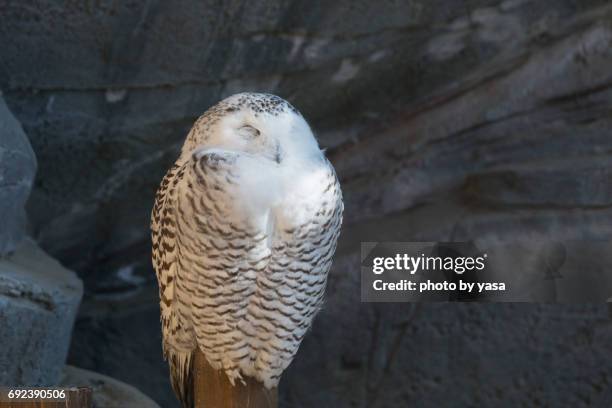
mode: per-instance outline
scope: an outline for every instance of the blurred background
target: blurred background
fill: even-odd
[[[612,280],[610,245],[591,252],[589,241],[607,242],[612,236],[612,11],[609,0],[540,0],[266,1],[0,0],[0,208],[4,215],[0,231],[0,345],[0,383],[58,382],[65,355],[68,363],[131,384],[163,407],[177,407],[162,357],[157,288],[150,260],[149,218],[155,191],[195,119],[218,100],[240,91],[266,91],[287,99],[306,117],[337,170],[345,196],[345,225],[329,282],[326,304],[281,383],[281,407],[367,407],[612,406],[612,309],[604,304],[552,304],[570,300],[554,294],[543,304],[369,304],[360,302],[360,241],[487,240],[501,244],[520,243],[506,261],[511,274],[543,273],[542,261],[532,243],[550,239],[576,242],[568,247],[568,260],[591,281]],[[26,350],[32,359],[19,357]]]

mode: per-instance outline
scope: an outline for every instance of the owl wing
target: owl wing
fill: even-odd
[[[184,407],[191,407],[193,397],[191,388],[192,378],[193,340],[190,329],[191,323],[180,313],[181,305],[181,300],[176,289],[176,284],[180,275],[178,258],[179,250],[177,236],[178,232],[177,217],[177,195],[185,173],[186,166],[175,164],[165,175],[157,192],[151,218],[152,248],[152,260],[158,282],[160,302],[163,353],[165,359],[169,362],[171,381],[174,390]]]
[[[238,326],[238,321],[244,318],[248,299],[253,294],[256,273],[264,269],[270,252],[266,242],[264,217],[257,222],[257,216],[234,206],[240,187],[234,167],[239,154],[223,151],[195,152],[189,159],[171,168],[162,181],[155,200],[151,223],[153,247],[153,263],[158,277],[164,354],[169,363],[173,388],[184,406],[192,406],[192,365],[195,347],[199,346],[209,362],[215,369],[224,369],[232,381],[240,376],[236,361],[248,346]]]

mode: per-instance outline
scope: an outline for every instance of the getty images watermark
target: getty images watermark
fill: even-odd
[[[609,256],[612,265],[612,245],[608,242],[596,242],[578,241],[564,242],[539,240],[539,241],[493,242],[489,244],[481,242],[477,245],[472,242],[363,242],[361,250],[361,299],[365,302],[475,301],[514,302],[553,302],[562,303],[601,302],[612,301],[612,273],[605,273],[596,269],[585,270],[584,266],[594,255],[603,264]]]
[[[417,256],[411,256],[405,253],[398,254],[394,257],[374,257],[372,271],[376,276],[391,271],[402,271],[413,276],[419,271],[423,272],[438,271],[450,272],[460,275],[472,271],[481,271],[485,270],[486,253],[479,257],[461,256],[454,257],[430,256],[421,255]],[[417,291],[421,293],[429,291],[454,291],[458,290],[472,292],[477,289],[479,293],[492,290],[505,290],[505,284],[496,282],[472,282],[460,279],[456,282],[452,280],[437,281],[430,279],[420,281],[405,279],[397,281],[387,282],[381,277],[373,281],[373,287],[374,291],[401,290]]]
[[[478,277],[486,272],[488,254],[480,252],[473,244],[461,243],[404,242],[400,243],[362,243],[362,301],[408,301],[437,300],[474,300],[486,292],[495,291],[505,291],[505,282],[493,282],[481,281]]]

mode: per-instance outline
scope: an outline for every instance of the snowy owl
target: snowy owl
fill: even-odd
[[[156,196],[151,223],[153,249],[152,256],[159,286],[164,355],[169,362],[173,388],[185,407],[192,403],[192,363],[197,346],[212,367],[224,371],[232,385],[246,377],[253,377],[269,389],[277,385],[282,373],[293,359],[323,300],[327,277],[341,227],[343,208],[342,195],[335,171],[320,149],[307,123],[297,110],[280,97],[268,94],[242,93],[227,98],[211,108],[197,120],[186,138],[178,159],[162,180]]]

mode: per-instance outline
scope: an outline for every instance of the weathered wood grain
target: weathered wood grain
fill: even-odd
[[[195,408],[277,408],[278,396],[277,388],[268,391],[261,383],[251,378],[245,378],[245,384],[238,383],[233,387],[228,378],[223,372],[213,369],[208,363],[202,353],[198,351],[196,355],[194,367],[194,394]]]

